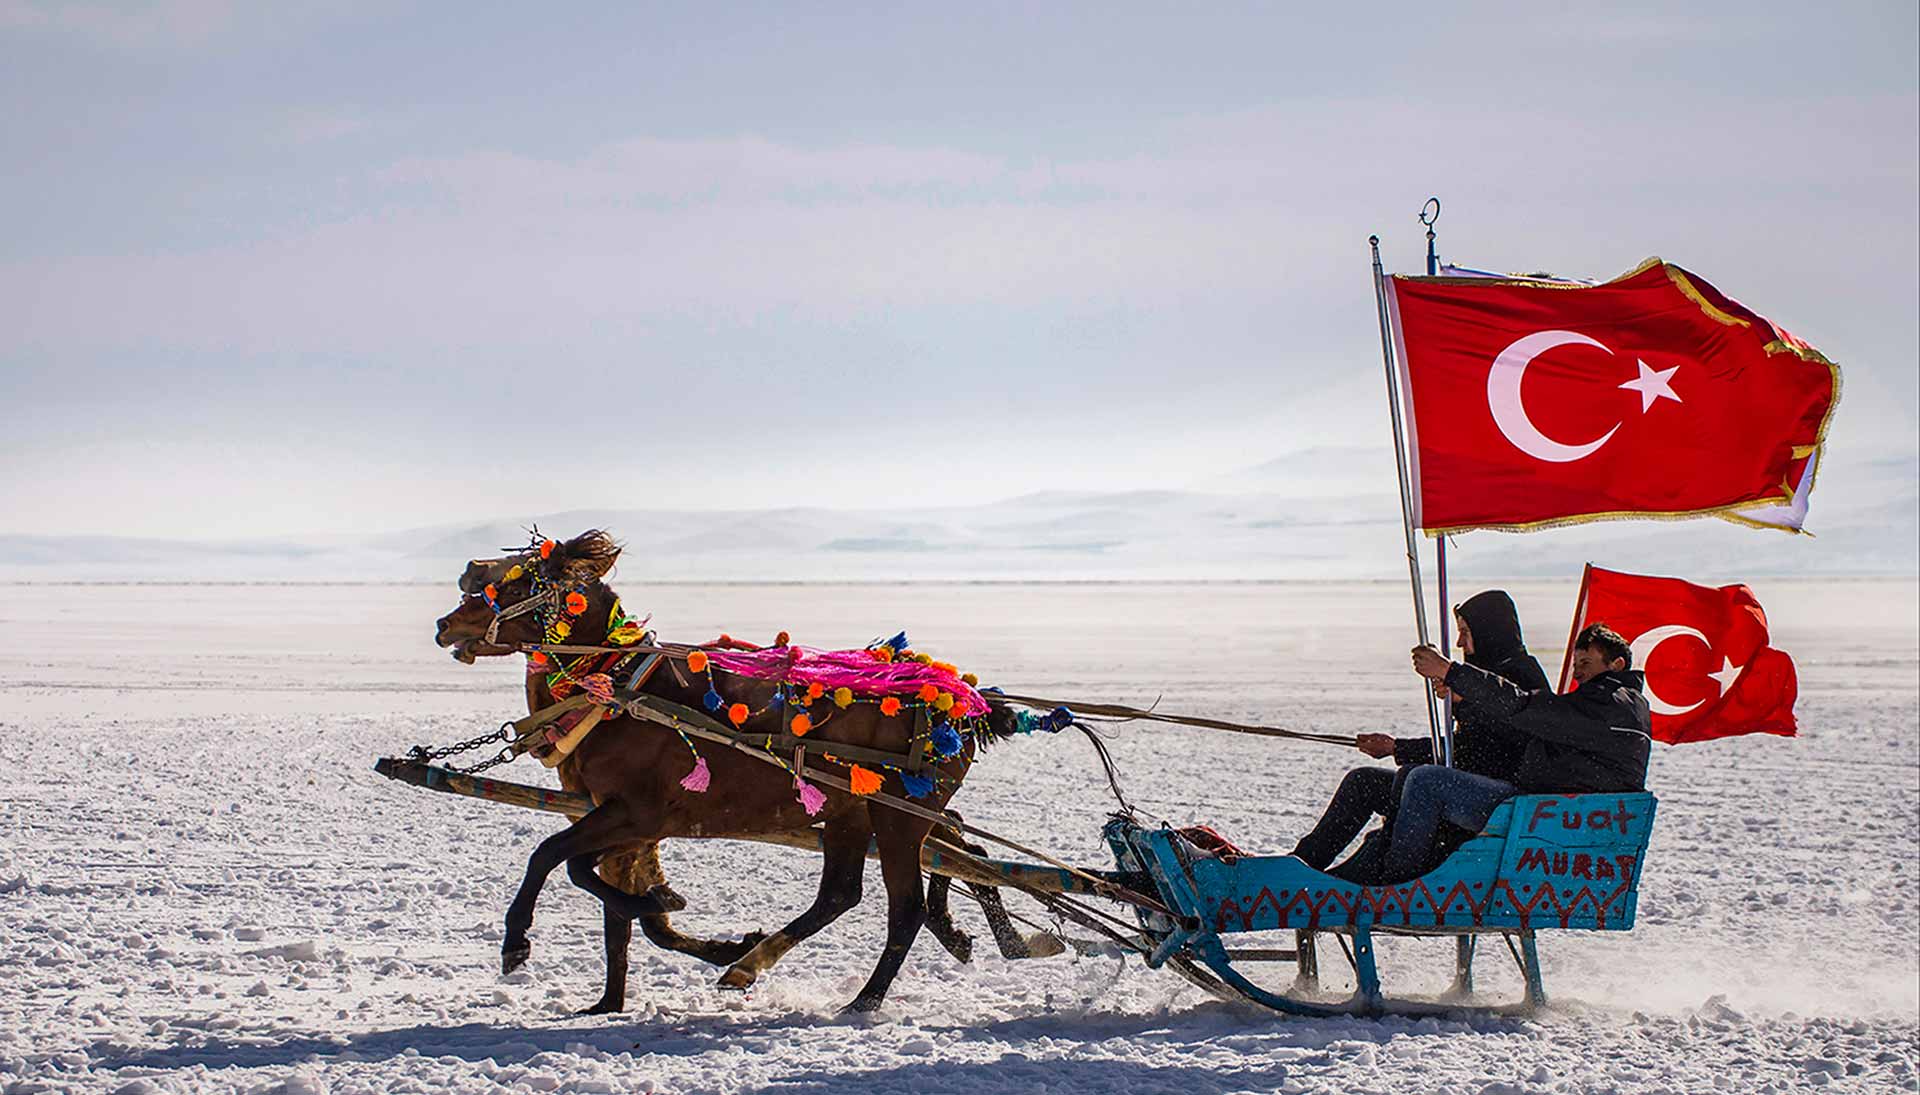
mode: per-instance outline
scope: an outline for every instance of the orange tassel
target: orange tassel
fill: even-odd
[[[857,795],[870,795],[880,790],[883,784],[883,779],[880,775],[855,764],[851,769],[849,780],[850,791]]]
[[[809,716],[803,713],[795,716],[791,721],[791,731],[797,737],[804,737],[812,728],[812,723]]]
[[[708,655],[704,651],[694,650],[687,655],[687,665],[689,670],[696,673],[704,672],[707,668],[709,663]]]
[[[749,708],[743,703],[734,703],[728,710],[729,719],[737,726],[743,725],[749,716]]]
[[[540,557],[544,560],[549,559],[556,546],[555,542],[551,540],[544,540],[541,544],[539,550]]]
[[[901,708],[901,704],[898,698],[889,696],[882,700],[880,706],[881,713],[885,716],[893,716],[898,714]]]

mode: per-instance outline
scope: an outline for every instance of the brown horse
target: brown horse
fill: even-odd
[[[602,997],[580,1014],[602,1014],[623,1011],[633,922],[637,919],[644,937],[657,946],[719,966],[731,965],[765,937],[756,931],[737,941],[712,940],[685,935],[673,928],[667,910],[631,917],[606,904],[603,915],[606,980]],[[470,562],[460,581],[461,592],[469,595],[454,612],[436,622],[436,642],[468,665],[480,658],[517,654],[516,647],[486,642],[484,636],[493,616],[477,594],[517,562],[530,561],[531,556]],[[681,903],[667,884],[660,862],[657,842],[648,842],[602,856],[596,869],[601,880],[626,893],[640,895],[658,889],[667,906]],[[544,674],[529,672],[525,683],[529,714],[555,703]],[[571,639],[584,645],[600,645],[606,641],[605,615],[584,619]],[[583,792],[576,759],[569,756],[554,769],[564,790]],[[588,557],[593,539],[579,544],[579,558]]]
[[[623,716],[601,724],[561,767],[562,778],[595,798],[597,809],[540,846],[508,914],[502,965],[515,969],[531,951],[526,936],[540,886],[553,868],[565,861],[573,881],[602,899],[608,911],[609,993],[602,1003],[616,1007],[614,966],[625,966],[625,945],[615,946],[615,922],[631,916],[664,927],[665,915],[679,902],[660,882],[641,895],[629,891],[650,880],[636,876],[624,891],[593,872],[608,856],[651,847],[666,836],[743,837],[809,832],[819,819],[825,867],[814,905],[770,939],[708,946],[751,946],[733,961],[721,985],[744,989],[791,947],[827,925],[859,901],[868,842],[877,847],[889,898],[889,936],[875,972],[850,1007],[865,1011],[879,1005],[928,912],[920,875],[920,848],[933,823],[844,793],[830,791],[817,819],[805,813],[785,772],[727,748],[709,747],[705,753],[716,793],[689,792],[678,780],[691,765],[685,745],[664,729]],[[511,567],[493,567],[496,605],[529,602],[537,582],[553,594],[543,610],[495,624],[493,609],[472,594],[439,625],[438,640],[461,657],[509,652],[520,644],[540,642],[562,592],[577,592],[588,602],[568,643],[598,645],[615,597],[601,580],[620,550],[605,534],[591,532],[554,546],[547,558],[519,557],[517,578],[503,580]],[[904,752],[911,732],[907,718],[882,716],[875,705],[861,704],[833,714],[813,740]],[[696,708],[705,689],[675,665],[649,679],[643,691]],[[970,767],[974,747],[970,740],[961,753],[939,764],[941,789],[921,800],[929,809],[940,809]],[[762,711],[776,686],[773,682],[726,677],[727,698]],[[1012,719],[997,710],[990,723],[1003,734]],[[1016,935],[1002,948],[1018,954],[1026,949]],[[884,790],[901,795],[897,776],[889,776]],[[777,710],[759,717],[767,722],[784,717]]]

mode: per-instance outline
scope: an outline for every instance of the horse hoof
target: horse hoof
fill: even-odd
[[[517,945],[503,946],[501,957],[503,974],[511,973],[525,963],[530,955],[531,949],[530,943],[522,943]]]
[[[605,1014],[617,1014],[624,1010],[623,1001],[604,997],[600,1000],[587,1008],[579,1010],[575,1014],[581,1016],[589,1016]]]
[[[687,901],[664,883],[650,887],[644,896],[657,905],[660,912],[667,913],[681,911],[687,907]]]
[[[757,975],[736,965],[728,969],[719,980],[718,987],[725,990],[740,991],[745,991],[753,985]]]
[[[875,996],[861,995],[842,1009],[843,1014],[867,1014],[877,1011],[884,1001],[884,996]]]

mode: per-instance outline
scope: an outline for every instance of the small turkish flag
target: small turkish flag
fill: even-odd
[[[1652,260],[1633,273],[1594,287],[1519,278],[1387,278],[1388,303],[1400,360],[1418,527],[1436,532],[1485,527],[1514,529],[1609,517],[1709,515],[1796,529],[1805,509],[1759,523],[1738,513],[1749,506],[1785,506],[1812,484],[1808,472],[1838,396],[1838,370],[1813,348],[1678,267]]]
[[[1587,566],[1571,635],[1594,623],[1605,624],[1628,641],[1634,653],[1634,667],[1645,674],[1645,693],[1652,711],[1652,738],[1671,745],[1758,732],[1795,736],[1797,727],[1792,708],[1798,693],[1794,663],[1786,653],[1770,647],[1766,615],[1747,585],[1706,588],[1677,579],[1628,574]],[[1563,691],[1571,689],[1571,642],[1560,680]]]

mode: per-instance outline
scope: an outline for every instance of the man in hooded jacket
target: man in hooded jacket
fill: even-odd
[[[1353,857],[1330,871],[1339,878],[1366,883],[1376,882],[1389,845],[1387,838],[1408,771],[1435,762],[1429,738],[1400,738],[1377,733],[1360,735],[1357,747],[1375,758],[1394,757],[1396,770],[1362,766],[1347,773],[1315,828],[1300,840],[1292,854],[1323,871],[1376,814],[1388,820],[1387,826],[1370,835]],[[1459,645],[1467,664],[1527,690],[1548,688],[1547,677],[1538,662],[1527,652],[1515,604],[1505,591],[1489,589],[1455,607]],[[1506,728],[1504,718],[1483,704],[1451,694],[1444,683],[1435,682],[1435,690],[1443,699],[1454,698],[1454,767],[1502,782],[1511,782],[1526,743]],[[1441,858],[1472,833],[1444,824],[1431,858]]]
[[[1568,794],[1643,790],[1650,756],[1650,710],[1642,673],[1632,670],[1632,650],[1624,638],[1598,622],[1583,629],[1575,639],[1570,665],[1577,689],[1562,696],[1549,689],[1526,690],[1474,666],[1451,662],[1429,645],[1412,650],[1414,671],[1501,719],[1525,743],[1510,779],[1501,780],[1429,763],[1409,770],[1392,828],[1391,845],[1381,867],[1383,882],[1400,882],[1422,874],[1442,821],[1469,829],[1482,827],[1498,804],[1516,794]]]

